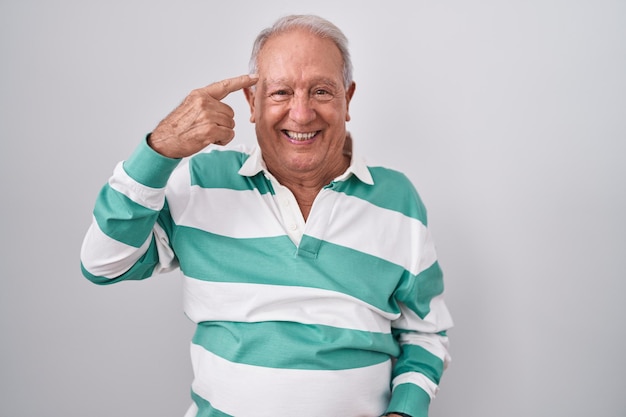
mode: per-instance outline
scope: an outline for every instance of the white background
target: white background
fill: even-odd
[[[626,2],[605,0],[457,1],[276,1],[81,1],[7,0],[0,2],[0,181],[2,193],[0,285],[0,416],[182,416],[189,403],[190,370],[188,345],[193,329],[181,310],[180,276],[171,274],[144,281],[99,288],[80,276],[78,253],[97,193],[118,161],[127,158],[142,138],[194,88],[245,72],[254,35],[285,13],[317,13],[340,25],[351,41],[357,87],[349,125],[360,151],[376,161],[403,171],[414,181],[426,204],[446,280],[447,300],[457,326],[450,332],[453,360],[431,412],[432,417],[625,416],[626,288]],[[254,134],[242,93],[227,98],[237,113],[237,141],[251,142]]]

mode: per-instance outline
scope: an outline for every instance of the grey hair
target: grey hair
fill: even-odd
[[[339,28],[329,21],[318,16],[314,15],[289,15],[279,19],[271,26],[261,31],[254,42],[249,64],[250,75],[258,73],[258,55],[267,40],[274,35],[286,32],[295,29],[305,29],[318,36],[332,40],[338,48],[343,59],[343,79],[345,88],[347,88],[352,84],[353,78],[353,69],[350,54],[348,47],[348,39]]]

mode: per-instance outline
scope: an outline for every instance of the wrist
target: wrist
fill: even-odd
[[[139,183],[152,188],[164,188],[171,174],[180,162],[180,160],[168,158],[160,154],[149,146],[145,138],[125,162],[123,163],[124,169],[129,176]]]

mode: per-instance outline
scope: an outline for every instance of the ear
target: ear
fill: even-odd
[[[349,112],[349,106],[356,89],[356,83],[352,82],[346,92],[346,121],[350,121],[351,118]]]
[[[255,91],[254,87],[248,87],[243,89],[245,97],[249,105],[251,114],[250,117],[250,121],[251,123],[255,123]]]

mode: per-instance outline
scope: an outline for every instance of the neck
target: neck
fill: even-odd
[[[285,171],[278,167],[266,167],[278,181],[278,182],[289,189],[294,195],[305,220],[307,219],[314,201],[321,189],[327,185],[337,177],[345,172],[351,163],[352,151],[352,139],[349,133],[347,133],[342,153],[336,160],[335,164],[325,166],[318,170],[302,172]]]
[[[305,220],[308,218],[313,202],[321,189],[327,185],[335,178],[343,173],[348,168],[350,161],[349,157],[342,157],[342,164],[338,164],[336,168],[328,171],[322,175],[318,175],[311,173],[313,175],[302,175],[298,176],[288,175],[281,175],[280,172],[271,172],[281,184],[289,189],[294,195]]]

